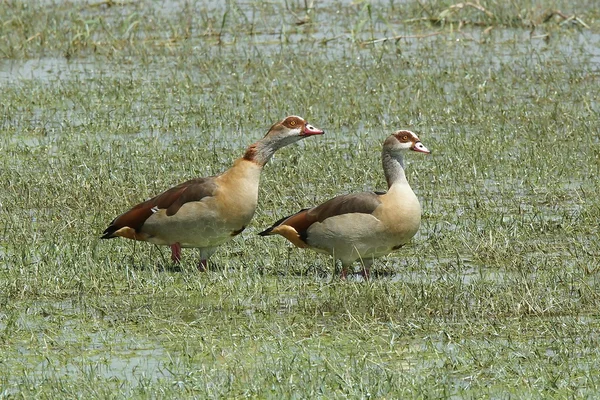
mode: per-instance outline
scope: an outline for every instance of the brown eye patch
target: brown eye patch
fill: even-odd
[[[284,120],[282,124],[286,127],[289,128],[293,129],[303,124],[303,122],[300,118],[293,116],[294,117],[289,117]]]
[[[395,135],[395,136],[399,142],[404,143],[412,142],[414,138],[414,134],[412,132],[408,131],[397,131]]]

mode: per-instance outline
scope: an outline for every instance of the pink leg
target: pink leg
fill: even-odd
[[[341,278],[342,280],[346,280],[347,278],[347,269],[344,267],[342,267],[341,274]]]
[[[369,280],[370,278],[370,272],[369,268],[366,267],[365,266],[361,272],[362,277],[366,280]]]
[[[172,253],[171,258],[174,263],[179,263],[181,259],[181,246],[178,242],[170,246],[171,248]]]
[[[201,259],[198,265],[198,270],[201,272],[206,272],[208,268],[208,264],[207,259]]]

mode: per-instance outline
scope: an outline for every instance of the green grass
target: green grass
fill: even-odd
[[[522,2],[479,2],[487,12],[449,2],[364,3],[254,2],[217,7],[198,2],[175,2],[164,10],[152,2],[77,3],[61,2],[10,2],[0,8],[0,169],[0,384],[0,398],[150,397],[355,398],[495,397],[542,398],[594,397],[598,391],[600,308],[598,221],[600,215],[598,55],[600,28],[595,1]],[[212,256],[214,268],[204,275],[196,272],[197,251],[184,250],[181,270],[170,268],[168,249],[124,240],[99,241],[99,235],[112,218],[132,205],[189,178],[220,173],[274,122],[289,114],[299,114],[327,133],[281,150],[264,170],[257,215],[247,230]],[[400,127],[415,130],[433,155],[408,155],[407,176],[423,205],[423,223],[411,245],[373,264],[374,280],[338,280],[331,258],[293,248],[280,237],[262,238],[255,234],[283,216],[341,193],[386,188],[379,160],[382,139]],[[556,15],[544,21],[544,16],[556,10],[585,24]]]

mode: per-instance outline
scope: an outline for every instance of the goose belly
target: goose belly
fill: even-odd
[[[407,232],[390,231],[387,226],[371,214],[346,214],[329,218],[320,223],[315,223],[307,230],[307,242],[313,248],[319,251],[328,253],[341,260],[351,261],[361,258],[381,257],[388,254],[396,247],[407,242],[413,236],[407,237]]]
[[[222,213],[203,202],[190,202],[182,206],[175,215],[167,216],[165,210],[161,210],[149,217],[141,231],[149,235],[148,241],[156,244],[165,245],[180,243],[182,247],[212,247],[217,246],[231,239],[242,231],[252,218],[254,211],[227,215]]]

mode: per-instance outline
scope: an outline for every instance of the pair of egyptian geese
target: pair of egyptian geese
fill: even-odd
[[[314,127],[298,116],[289,116],[272,126],[263,138],[250,146],[242,157],[236,160],[231,168],[219,175],[193,179],[176,186],[153,198],[141,203],[114,219],[103,234],[102,239],[121,237],[170,246],[174,263],[180,261],[182,247],[200,249],[201,257],[198,269],[207,269],[207,261],[217,247],[242,232],[253,218],[257,204],[260,175],[264,166],[278,149],[310,136],[324,134],[323,130]],[[405,176],[402,154],[408,150],[429,154],[430,152],[412,131],[400,130],[387,137],[383,144],[382,161],[388,192],[369,192],[341,195],[313,208],[305,209],[278,221],[259,235],[263,236],[280,234],[296,246],[330,254],[342,263],[342,278],[346,277],[348,268],[357,260],[361,261],[365,275],[374,258],[386,255],[408,242],[416,233],[420,225],[421,213],[420,205]]]

